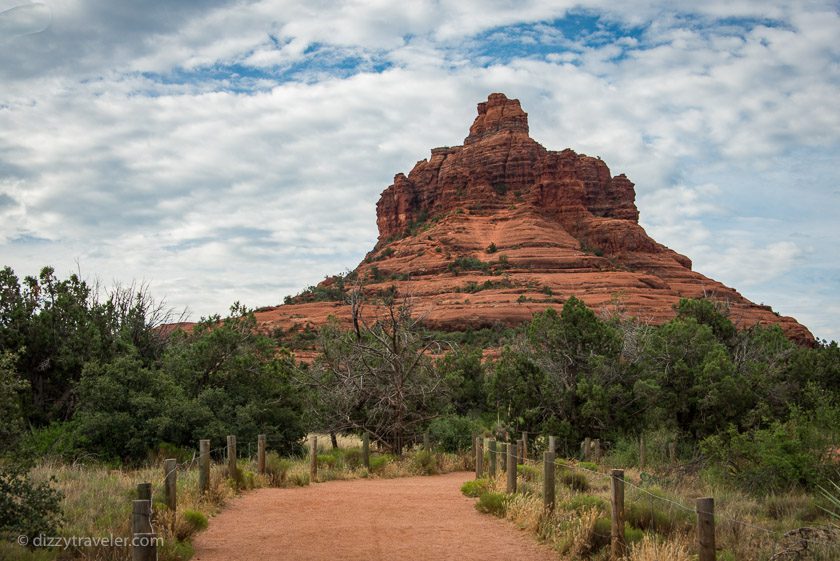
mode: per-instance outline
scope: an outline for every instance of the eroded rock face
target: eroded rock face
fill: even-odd
[[[529,320],[532,314],[548,307],[560,307],[569,296],[576,295],[597,311],[627,314],[653,324],[672,319],[678,299],[714,296],[729,303],[731,319],[741,328],[757,324],[778,324],[793,339],[806,344],[814,343],[813,335],[793,318],[776,316],[769,307],[754,305],[733,289],[691,270],[691,260],[654,241],[638,223],[634,184],[624,174],[613,176],[604,161],[569,150],[549,151],[529,137],[528,117],[518,101],[496,92],[478,106],[478,114],[462,146],[433,148],[430,157],[417,163],[407,176],[399,172],[376,204],[379,241],[356,272],[371,279],[369,290],[381,290],[395,284],[401,293],[412,294],[427,324],[441,329],[461,330],[498,324],[512,325]],[[257,315],[267,328],[322,323],[331,315],[347,320],[349,308],[335,301],[280,306]]]

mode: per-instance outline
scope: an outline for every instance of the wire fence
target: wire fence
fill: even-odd
[[[840,528],[824,531],[806,527],[786,530],[772,529],[741,518],[731,516],[719,508],[714,514],[714,521],[728,523],[730,532],[737,532],[736,528],[744,528],[757,532],[771,542],[776,553],[769,559],[773,561],[784,561],[797,558],[793,555],[806,550],[822,547],[840,538]],[[507,470],[507,456],[513,457],[514,466],[523,465],[546,468],[542,458],[528,456],[528,444],[527,437],[517,441],[511,438],[507,441],[497,440],[473,433],[447,433],[447,438],[458,437],[471,442],[476,465],[479,466],[479,452],[483,463],[484,453],[490,451],[484,445],[485,441],[494,441],[496,447],[494,453],[501,457],[501,444],[506,445],[506,453],[496,467],[497,473]],[[631,502],[638,502],[642,496],[650,505],[657,504],[667,506],[670,515],[663,521],[653,517],[649,522],[653,531],[662,530],[661,526],[681,517],[684,521],[704,514],[697,507],[693,508],[675,499],[651,490],[642,481],[636,482],[624,477],[622,472],[622,483],[638,494]],[[288,446],[288,440],[282,435],[260,435],[264,446],[255,446],[249,441],[233,461],[243,458],[253,460],[255,451],[262,456],[261,460],[263,467],[266,450],[273,448],[283,448]],[[196,468],[209,470],[209,466],[203,466],[200,455],[193,452],[192,456],[165,469],[160,483],[166,493],[167,481],[178,472],[188,472]],[[555,468],[570,469],[601,481],[613,481],[616,475],[593,469],[573,460],[557,458],[554,463]],[[435,443],[429,432],[413,432],[400,435],[400,441],[407,445],[428,444],[433,447]],[[230,462],[229,449],[227,444],[204,451],[208,460],[207,464]],[[316,471],[318,458],[311,459],[312,469]],[[306,452],[296,458],[305,458],[310,452]],[[312,442],[309,435],[303,442]],[[343,431],[350,431],[354,427],[346,427]],[[484,475],[477,470],[476,476]]]

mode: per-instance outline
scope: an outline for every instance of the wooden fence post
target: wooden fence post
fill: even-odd
[[[315,483],[317,478],[318,463],[317,454],[317,436],[313,435],[310,438],[310,483]]]
[[[209,489],[209,485],[210,479],[209,475],[210,469],[210,439],[201,439],[199,449],[199,490],[201,494],[206,493]]]
[[[591,437],[585,437],[583,444],[583,461],[589,461],[590,457],[591,449]]]
[[[595,462],[599,462],[601,458],[601,452],[600,439],[594,439],[592,442],[592,457]]]
[[[430,436],[428,431],[426,431],[423,436],[423,449],[427,452],[431,452]]]
[[[475,446],[476,454],[475,475],[477,480],[482,477],[483,471],[483,439],[481,436],[477,436]]]
[[[548,439],[548,451],[556,454],[556,437],[554,436],[549,436]]]
[[[265,465],[266,443],[266,435],[261,433],[258,437],[258,449],[257,468],[259,474],[265,474]]]
[[[525,461],[524,452],[524,444],[522,438],[517,441],[516,463],[520,465],[520,463],[524,465]]]
[[[362,437],[362,459],[363,465],[366,469],[370,469],[370,438],[369,433],[365,432]]]
[[[511,442],[507,444],[508,454],[508,487],[507,489],[508,493],[516,493],[516,454],[514,451],[513,443]]]
[[[152,499],[152,485],[148,482],[143,483],[139,483],[137,486],[137,499],[151,501]]]
[[[491,479],[495,479],[496,475],[497,468],[496,459],[497,461],[496,448],[496,443],[495,439],[490,439],[488,445],[488,475]]]
[[[151,523],[151,500],[133,500],[132,517],[132,561],[156,561],[157,557],[157,551],[156,542]]]
[[[550,512],[554,511],[555,499],[555,454],[551,451],[544,452],[544,483],[543,487],[544,507]]]
[[[522,435],[522,463],[525,464],[527,459],[528,451],[527,452],[528,444],[527,432],[523,430]]]
[[[646,463],[646,447],[644,435],[645,434],[641,433],[639,441],[639,469],[644,471]]]
[[[228,476],[234,480],[238,480],[237,475],[237,464],[236,435],[227,435],[227,454]]]
[[[177,481],[177,460],[172,458],[164,460],[163,466],[165,478],[164,487],[165,502],[168,508],[173,512],[175,512],[177,503],[176,499]]]
[[[714,499],[707,497],[705,498],[698,498],[696,502],[697,520],[697,536],[699,553],[699,557],[698,561],[716,561],[714,509]]]
[[[620,559],[626,554],[626,545],[624,533],[625,518],[624,515],[624,471],[619,469],[613,469],[611,472],[611,504],[612,508],[611,531],[611,559],[616,560]]]
[[[498,444],[498,450],[500,455],[499,464],[501,471],[507,471],[507,466],[508,444],[503,442]]]

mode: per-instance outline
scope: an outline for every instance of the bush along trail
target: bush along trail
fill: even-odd
[[[660,468],[654,476],[635,465],[633,469],[609,469],[618,457],[601,458],[599,440],[586,438],[581,445],[581,459],[569,460],[556,458],[554,437],[538,438],[532,452],[543,449],[540,461],[529,458],[527,433],[515,442],[502,442],[483,435],[475,438],[475,477],[462,485],[461,493],[477,499],[475,507],[479,512],[510,520],[556,550],[563,559],[628,559],[632,561],[700,561],[760,559],[829,561],[840,558],[840,503],[837,493],[824,489],[821,502],[801,493],[787,493],[771,496],[762,502],[740,492],[711,487],[682,467]],[[642,459],[647,452],[643,440],[638,448]],[[706,493],[718,493],[717,501]]]

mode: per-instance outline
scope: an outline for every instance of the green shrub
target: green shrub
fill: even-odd
[[[654,532],[664,535],[669,535],[677,531],[690,529],[694,523],[694,517],[692,513],[665,502],[654,497],[672,500],[659,489],[653,488],[648,491],[655,497],[638,494],[634,494],[631,501],[625,504],[625,520],[633,527],[643,531]]]
[[[249,490],[255,488],[256,484],[256,474],[249,470],[244,470],[239,467],[239,473],[241,474],[240,483],[240,488],[245,490]]]
[[[591,548],[592,552],[597,551],[605,547],[610,545],[611,540],[612,524],[611,519],[607,517],[599,517],[595,523],[592,537]]]
[[[271,486],[280,486],[284,484],[287,478],[288,472],[292,465],[291,460],[281,458],[277,453],[272,451],[266,454],[265,470]]]
[[[414,454],[411,462],[414,470],[422,475],[433,475],[438,473],[437,458],[431,451],[421,450]]]
[[[161,561],[187,561],[193,557],[194,553],[194,549],[192,545],[189,541],[183,541],[175,539],[166,539],[160,547],[158,551],[158,559]]]
[[[178,541],[183,541],[187,540],[196,533],[207,528],[208,524],[207,517],[202,513],[196,510],[186,509],[182,514],[176,528],[175,536]]]
[[[579,462],[576,467],[586,470],[598,472],[598,465],[592,462],[588,462],[584,461],[585,462]]]
[[[469,497],[480,497],[485,492],[489,490],[490,482],[488,479],[475,479],[477,480],[466,481],[461,487],[462,494]]]
[[[606,512],[608,509],[608,504],[606,500],[598,496],[582,494],[576,494],[568,501],[562,503],[561,508],[565,510],[571,510],[579,512],[592,508],[596,508],[602,512]]]
[[[196,532],[205,530],[208,525],[208,520],[206,516],[199,511],[190,509],[183,510],[183,519],[194,528]]]
[[[506,510],[506,495],[503,493],[488,491],[483,493],[479,496],[479,500],[476,505],[476,509],[480,512],[485,513],[492,514],[499,517],[504,517]]]
[[[320,466],[324,466],[330,469],[342,468],[342,459],[340,453],[338,454],[331,452],[329,453],[321,454],[317,455],[317,461]]]
[[[361,449],[357,448],[353,448],[344,450],[343,456],[346,467],[354,470],[358,468],[362,465],[362,453]]]
[[[429,434],[438,449],[447,452],[455,453],[471,449],[473,442],[473,435],[483,433],[485,429],[478,420],[464,416],[451,415],[437,418],[432,421],[429,426]]]
[[[645,534],[642,530],[632,527],[629,523],[625,522],[624,534],[626,543],[629,544],[640,542],[643,538]]]
[[[497,182],[492,184],[492,188],[497,195],[502,196],[506,195],[508,188],[507,184],[501,182]]]
[[[306,486],[310,484],[310,478],[308,473],[294,473],[289,476],[288,480],[291,484],[295,486]]]
[[[164,459],[172,458],[176,459],[178,463],[184,463],[190,461],[194,454],[194,450],[178,446],[174,444],[164,442],[157,445],[156,449],[150,452],[149,458],[152,463],[162,463]]]
[[[715,460],[715,465],[707,470],[707,474],[716,479],[733,480],[739,487],[753,494],[764,495],[769,492],[782,491],[797,487],[812,489],[822,482],[829,473],[829,466],[822,461],[829,447],[836,437],[836,427],[840,426],[840,409],[826,406],[806,415],[795,410],[787,422],[774,421],[768,428],[741,433],[733,426],[724,432],[707,438],[700,443],[703,453]]]
[[[534,466],[525,464],[521,464],[517,465],[517,474],[522,477],[526,481],[534,481],[538,480],[541,474],[540,469]]]
[[[24,469],[4,467],[0,471],[0,539],[7,537],[15,538],[19,535],[25,535],[31,539],[40,534],[55,536],[62,521],[61,504],[62,494],[47,483],[37,483],[32,481]]]
[[[79,432],[76,424],[73,420],[66,422],[54,422],[47,426],[34,429],[30,432],[25,432],[18,443],[17,451],[21,457],[35,460],[50,457],[57,457],[70,460],[85,454],[81,451],[87,440]]]
[[[588,491],[590,487],[586,476],[582,473],[571,470],[560,472],[559,478],[562,483],[574,490],[582,492]]]
[[[370,473],[377,473],[381,472],[388,463],[393,460],[392,456],[386,454],[371,455],[369,460],[370,468]]]

